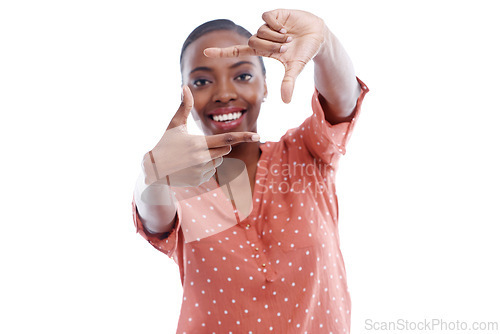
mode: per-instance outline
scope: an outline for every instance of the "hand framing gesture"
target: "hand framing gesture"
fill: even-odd
[[[231,145],[246,142],[255,142],[259,140],[258,134],[251,132],[231,132],[208,136],[187,134],[187,120],[194,103],[192,94],[188,86],[184,86],[182,103],[171,121],[162,137],[153,149],[143,157],[143,166],[147,185],[157,182],[166,183],[166,177],[169,177],[169,185],[180,187],[195,187],[207,181],[215,174],[216,168],[222,164],[223,157],[231,151]]]
[[[285,74],[282,82],[281,91],[282,100],[286,103],[290,103],[296,79],[304,67],[318,52],[324,42],[326,26],[322,19],[308,12],[296,10],[278,9],[269,12],[265,12],[262,17],[265,22],[258,30],[257,34],[253,35],[249,40],[247,45],[239,45],[223,48],[206,48],[204,54],[209,57],[236,57],[244,55],[251,55],[262,56],[277,59],[285,66]]]

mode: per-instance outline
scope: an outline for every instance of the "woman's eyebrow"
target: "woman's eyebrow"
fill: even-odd
[[[255,64],[249,61],[241,61],[239,62],[234,64],[229,67],[232,69],[242,65],[248,64],[254,66],[255,66]]]
[[[207,67],[197,67],[191,71],[190,74],[197,71],[207,71],[212,72],[213,70],[211,68]]]
[[[234,64],[229,67],[231,69],[233,69],[242,65],[248,64],[251,65],[255,67],[255,64],[249,61],[241,61]],[[193,69],[190,73],[191,75],[193,72],[200,71],[204,71],[213,72],[213,69],[209,67],[201,66],[202,67],[197,67]]]

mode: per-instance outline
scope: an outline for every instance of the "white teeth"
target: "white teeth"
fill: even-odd
[[[234,120],[240,118],[242,114],[242,112],[236,112],[227,114],[219,115],[213,115],[213,118],[215,121],[222,122],[230,120]]]

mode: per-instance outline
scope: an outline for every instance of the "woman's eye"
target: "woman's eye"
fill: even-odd
[[[253,76],[251,74],[245,73],[243,74],[242,74],[236,77],[236,80],[243,81],[249,81]]]
[[[209,80],[205,79],[198,79],[193,82],[193,84],[196,88],[197,87],[203,86],[209,83]]]

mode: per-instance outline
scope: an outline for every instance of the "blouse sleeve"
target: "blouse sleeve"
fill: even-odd
[[[176,250],[178,245],[179,239],[179,233],[181,214],[180,210],[180,206],[178,207],[173,228],[170,232],[154,234],[149,232],[144,226],[139,216],[134,198],[132,201],[132,214],[134,222],[136,229],[136,233],[138,233],[150,243],[154,247],[158,250],[166,254],[171,258],[177,261],[176,256]]]
[[[324,112],[319,101],[319,94],[316,89],[313,95],[312,102],[313,115],[307,118],[301,126],[305,131],[304,140],[305,145],[314,158],[319,159],[324,162],[329,164],[334,161],[334,157],[340,154],[344,155],[346,151],[346,146],[359,116],[361,106],[364,96],[369,90],[365,84],[358,78],[356,79],[360,85],[361,91],[354,110],[354,117],[349,121],[331,125],[325,118]]]

